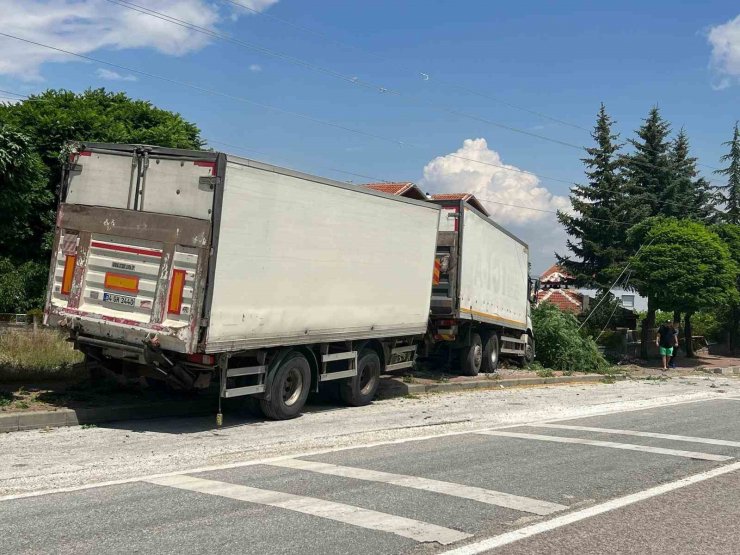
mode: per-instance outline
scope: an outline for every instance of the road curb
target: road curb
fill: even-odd
[[[731,366],[727,367],[702,367],[698,369],[701,371],[707,373],[719,374],[729,376],[736,375],[740,375],[740,366]]]
[[[0,433],[8,432],[102,423],[119,421],[148,419],[164,417],[189,416],[207,415],[215,410],[215,403],[213,399],[198,399],[190,401],[168,401],[155,404],[114,406],[93,408],[67,409],[21,413],[0,414]]]
[[[215,399],[204,398],[184,401],[166,401],[153,404],[146,404],[57,410],[20,413],[0,414],[0,433],[59,427],[95,424],[121,421],[183,416],[199,416],[215,413]],[[387,399],[410,395],[478,389],[497,389],[536,385],[601,382],[605,377],[601,375],[585,375],[581,376],[568,376],[502,379],[482,379],[470,381],[435,383],[430,384],[404,383],[401,379],[388,377],[381,380],[378,399]],[[623,374],[614,376],[619,380],[626,379]]]

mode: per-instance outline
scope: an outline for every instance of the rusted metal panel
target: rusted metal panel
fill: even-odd
[[[67,204],[61,204],[59,210],[58,227],[83,230],[93,233],[99,233],[148,240],[153,238],[164,243],[177,244],[199,248],[209,246],[211,233],[211,223],[205,220],[157,213],[151,213],[101,207]]]

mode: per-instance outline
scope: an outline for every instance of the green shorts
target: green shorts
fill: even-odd
[[[673,352],[673,347],[659,347],[659,352],[661,356],[672,356]]]

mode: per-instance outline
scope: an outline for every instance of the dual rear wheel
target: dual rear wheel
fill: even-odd
[[[271,382],[269,393],[269,398],[259,399],[259,407],[263,414],[271,419],[280,420],[295,418],[300,414],[306,402],[310,389],[312,380],[310,364],[303,354],[297,351],[288,355],[280,364]],[[359,353],[357,375],[341,381],[339,385],[339,393],[342,400],[350,406],[361,406],[369,404],[373,399],[378,389],[382,364],[379,356],[374,350],[364,349]]]
[[[490,373],[495,373],[498,367],[500,351],[499,346],[499,337],[495,332],[483,335],[473,331],[471,335],[470,345],[460,351],[459,356],[460,357],[459,364],[461,374],[467,376],[476,376],[479,372]]]

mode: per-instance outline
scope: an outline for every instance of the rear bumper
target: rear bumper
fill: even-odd
[[[194,352],[188,348],[191,343],[191,329],[186,326],[177,329],[154,324],[147,324],[93,314],[85,313],[79,310],[55,307],[45,315],[45,322],[48,326],[63,329],[74,330],[75,334],[83,337],[83,341],[91,344],[95,341],[108,342],[119,345],[118,349],[143,352],[146,340],[156,336],[162,349],[178,353],[189,354]]]

